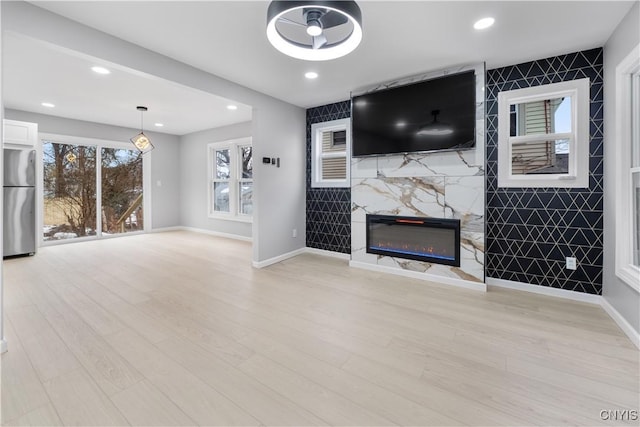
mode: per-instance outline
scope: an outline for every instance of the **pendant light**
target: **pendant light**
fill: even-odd
[[[65,157],[69,163],[73,164],[76,162],[77,158],[77,156],[71,151],[68,153],[67,153]]]
[[[267,16],[267,38],[276,49],[289,56],[299,59],[313,61],[321,61],[334,59],[346,55],[356,49],[362,39],[362,18],[360,9],[355,1],[322,1],[318,0],[296,1],[286,1],[272,1],[268,7]]]
[[[140,152],[145,153],[150,151],[154,149],[154,147],[150,140],[143,132],[143,115],[148,109],[144,106],[137,106],[136,109],[141,112],[141,130],[139,134],[134,137],[130,139],[134,145]]]

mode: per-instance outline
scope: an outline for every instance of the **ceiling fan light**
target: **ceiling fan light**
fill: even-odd
[[[362,20],[360,8],[355,1],[330,1],[309,0],[305,1],[271,1],[267,13],[267,37],[270,43],[280,52],[297,59],[313,61],[324,61],[338,58],[348,54],[357,48],[362,39],[363,33],[361,24]],[[278,29],[276,24],[284,15],[297,10],[305,10],[311,8],[319,8],[339,13],[350,22],[353,27],[349,35],[340,41],[314,48],[313,43],[309,45],[290,40],[283,36]],[[309,31],[309,25],[306,30]]]
[[[311,36],[318,36],[323,33],[322,32],[322,27],[319,21],[315,20],[309,24],[306,30],[307,34]]]

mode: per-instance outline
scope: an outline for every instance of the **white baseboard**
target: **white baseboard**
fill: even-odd
[[[213,236],[226,238],[243,241],[252,242],[252,238],[228,233],[224,233],[210,230],[191,227],[181,226],[176,227],[169,227],[158,229],[154,230],[154,233],[157,230],[158,232],[167,231],[189,231]]]
[[[557,297],[577,301],[590,303],[599,305],[601,297],[598,295],[589,294],[578,292],[561,289],[535,285],[512,281],[493,278],[486,278],[486,285],[519,290],[544,295]]]
[[[174,231],[183,231],[184,229],[183,227],[179,226],[173,226],[169,227],[155,228],[148,231],[146,232],[153,233],[169,232]]]
[[[253,267],[258,268],[263,268],[268,266],[285,260],[296,256],[302,254],[306,252],[306,248],[301,248],[296,250],[262,261],[253,261]]]
[[[614,321],[622,330],[636,347],[640,350],[640,332],[635,330],[631,324],[603,297],[601,297],[600,305]]]
[[[3,339],[1,340],[0,341],[0,354],[3,353],[7,352],[8,348],[7,341]]]
[[[314,254],[329,257],[341,259],[346,260],[350,260],[351,256],[348,254],[331,251],[314,248],[310,248],[308,247],[304,249],[306,253]]]
[[[403,276],[443,284],[455,286],[478,291],[486,292],[486,283],[475,282],[425,273],[415,271],[399,269],[390,267],[370,264],[357,261],[350,261],[349,266],[368,270]]]
[[[512,289],[571,300],[576,301],[589,303],[601,306],[604,310],[620,328],[635,346],[640,350],[640,333],[634,329],[630,323],[602,296],[542,286],[528,284],[493,278],[486,278],[487,285]]]

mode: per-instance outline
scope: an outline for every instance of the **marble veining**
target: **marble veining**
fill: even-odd
[[[455,151],[424,154],[408,154],[382,157],[378,159],[379,174],[387,177],[428,176],[484,176],[484,168],[474,164],[475,154],[474,150],[467,150],[463,151]]]
[[[395,215],[433,217],[444,217],[445,202],[444,197],[444,179],[440,177],[436,178],[432,177],[424,178],[415,177],[397,178],[382,178],[352,180],[352,221],[366,221],[366,214]]]
[[[484,185],[484,176],[474,176],[472,177],[445,177],[446,199],[446,217],[461,219],[461,235],[463,236],[467,233],[484,233],[484,212],[485,208]]]
[[[485,225],[484,168],[473,165],[474,151],[425,154],[412,154],[356,159],[351,163],[356,166],[351,183],[352,205],[351,225],[352,235],[352,260],[387,267],[475,282],[484,282],[484,231]],[[461,220],[461,266],[457,267],[366,253],[366,214],[409,216],[437,218],[456,218]]]
[[[376,178],[378,175],[378,157],[361,157],[359,158],[352,158],[351,163],[351,178]]]

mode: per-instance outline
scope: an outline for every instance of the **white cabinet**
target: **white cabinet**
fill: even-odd
[[[37,123],[33,123],[10,120],[5,119],[3,122],[3,146],[7,148],[24,148],[29,147],[34,148],[37,146],[38,138],[38,127]]]

